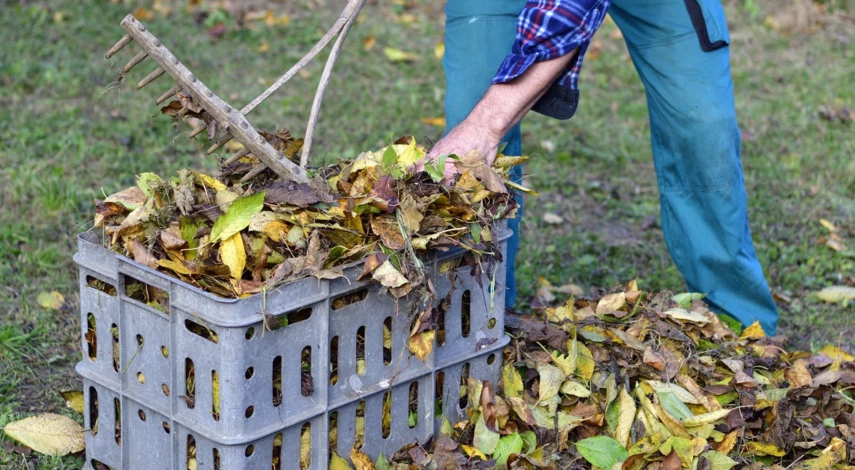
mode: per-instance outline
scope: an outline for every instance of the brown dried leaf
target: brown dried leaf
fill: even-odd
[[[134,261],[144,265],[152,269],[157,269],[159,262],[157,258],[151,254],[149,250],[137,240],[133,239],[129,247],[133,257]]]
[[[371,219],[371,226],[372,230],[381,240],[383,244],[393,251],[398,251],[405,248],[405,241],[401,233],[400,228],[396,220],[390,216],[376,216]]]
[[[495,193],[504,194],[508,192],[506,187],[498,173],[488,165],[484,156],[479,151],[472,151],[460,157],[460,160],[454,163],[462,173],[468,171],[486,186],[487,189]]]

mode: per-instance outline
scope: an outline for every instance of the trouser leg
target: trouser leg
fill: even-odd
[[[645,87],[648,104],[652,146],[659,188],[662,225],[669,252],[691,291],[707,293],[706,301],[713,311],[726,313],[747,325],[758,320],[766,332],[772,334],[776,329],[778,314],[753,245],[747,217],[747,200],[740,158],[740,136],[734,108],[733,85],[730,73],[729,46],[704,53],[684,0],[615,0],[609,12],[624,34],[632,59]],[[719,2],[699,0],[694,4],[703,12],[708,43],[728,40],[723,11]]]
[[[447,83],[447,89],[445,102],[447,125],[446,133],[465,118],[484,95],[501,63],[511,50],[515,38],[518,14],[525,5],[525,0],[449,0],[446,7],[445,55],[443,61]],[[517,218],[508,221],[514,235],[508,242],[507,255],[505,259],[507,272],[505,297],[507,306],[513,306],[516,301],[516,289],[514,273],[515,258],[519,243],[519,228],[522,215],[522,197],[518,197],[519,209]],[[521,139],[520,126],[516,125],[503,139],[505,155],[521,155]],[[521,182],[521,169],[516,167],[512,176],[514,181]]]

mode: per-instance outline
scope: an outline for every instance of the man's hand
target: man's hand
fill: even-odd
[[[451,130],[445,137],[435,144],[426,157],[427,161],[433,162],[443,155],[456,155],[461,156],[474,150],[480,152],[485,158],[490,167],[495,161],[502,136],[479,123],[472,120],[471,116]],[[452,159],[446,159],[444,170],[444,179],[448,181],[459,172]],[[422,171],[424,167],[424,161],[416,163],[416,171]]]

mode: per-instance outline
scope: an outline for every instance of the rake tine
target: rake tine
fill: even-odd
[[[149,55],[145,51],[141,51],[133,57],[127,64],[120,69],[120,74],[127,75],[131,69],[137,65]]]
[[[268,167],[263,164],[257,164],[252,170],[239,180],[239,182],[243,183],[248,181],[263,171]]]
[[[187,136],[190,140],[194,138],[207,129],[207,125],[208,124],[204,123],[202,125],[194,130]]]
[[[156,100],[156,104],[159,105],[180,91],[181,91],[180,85],[175,85],[162,95]]]
[[[224,164],[228,165],[238,161],[239,160],[250,153],[250,151],[248,148],[244,148],[230,157],[229,159],[225,160]]]
[[[156,69],[138,83],[135,90],[139,90],[153,81],[165,73],[165,70],[161,67],[159,67]]]
[[[105,60],[110,58],[121,49],[129,43],[132,39],[129,34],[125,34],[105,55]]]
[[[234,138],[231,134],[229,134],[216,143],[214,144],[208,149],[206,153],[210,155]]]

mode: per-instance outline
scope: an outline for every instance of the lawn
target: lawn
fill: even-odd
[[[0,11],[0,143],[0,358],[0,425],[38,411],[69,413],[57,392],[81,386],[72,368],[80,356],[76,268],[72,261],[76,234],[91,226],[94,200],[133,184],[135,175],[148,170],[167,175],[182,167],[213,168],[213,158],[204,156],[205,142],[188,140],[153,103],[170,86],[164,78],[138,92],[132,86],[152,68],[144,62],[121,87],[116,72],[132,54],[125,50],[108,62],[102,55],[123,33],[118,22],[139,3],[147,5],[148,27],[211,88],[238,108],[259,94],[318,40],[337,14],[317,0],[273,4],[274,21],[240,19],[238,11],[217,10],[217,2],[205,2],[188,12],[187,2],[107,2],[85,0],[4,4]],[[790,31],[774,0],[727,1],[733,39],[732,52],[752,231],[762,263],[781,310],[781,332],[800,348],[815,348],[826,342],[855,347],[855,306],[824,304],[811,294],[829,285],[855,285],[855,121],[827,118],[848,106],[855,110],[855,21],[837,11]],[[541,193],[528,204],[518,265],[522,304],[531,302],[540,276],[555,285],[574,284],[586,289],[607,287],[636,278],[643,289],[682,291],[682,280],[668,257],[658,220],[658,196],[651,156],[643,90],[614,24],[606,24],[599,34],[580,81],[585,95],[576,118],[566,123],[532,115],[523,124],[525,153],[534,158],[526,169],[527,183]],[[420,120],[442,116],[444,78],[435,47],[442,40],[442,2],[411,0],[368,4],[343,53],[324,105],[313,154],[317,164],[353,157],[409,133],[426,145],[440,137],[443,129]],[[302,136],[323,61],[317,61],[250,116],[259,128],[286,128]],[[0,468],[26,469],[28,459],[4,449],[7,437],[0,435]],[[35,300],[40,291],[62,292],[67,302],[61,310],[45,310]],[[39,469],[80,468],[82,458],[41,459],[34,462]],[[382,51],[388,46],[418,55],[413,62],[391,62]],[[562,224],[545,224],[545,212],[561,216]],[[227,28],[222,35],[210,34],[219,21]],[[836,228],[837,244],[831,243],[829,226]]]

